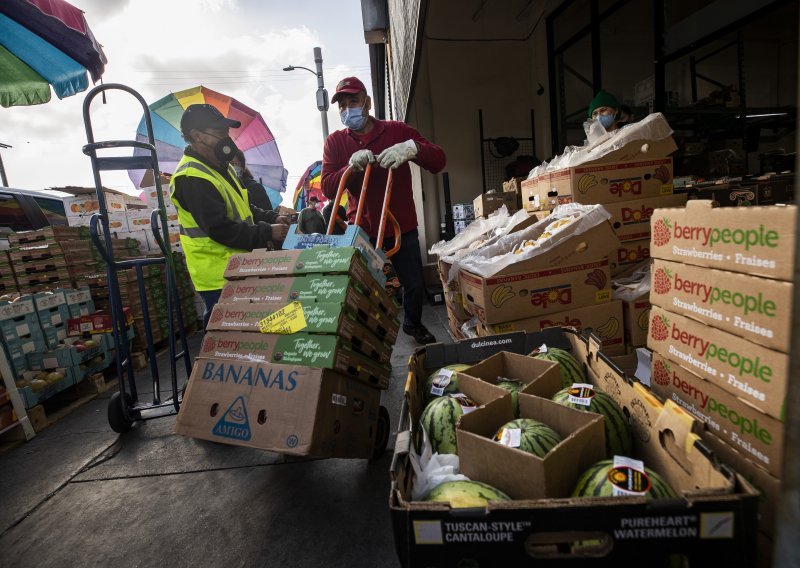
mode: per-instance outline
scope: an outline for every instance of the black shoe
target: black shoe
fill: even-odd
[[[422,325],[417,327],[404,325],[403,330],[405,333],[411,336],[420,344],[429,344],[437,342],[436,338]]]

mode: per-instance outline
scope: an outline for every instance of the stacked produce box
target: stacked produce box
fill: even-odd
[[[459,234],[465,230],[467,226],[475,220],[475,213],[473,203],[460,203],[452,206],[452,213],[454,225],[454,234]]]
[[[690,201],[685,209],[659,209],[652,217],[654,262],[650,298],[652,305],[648,345],[653,351],[650,388],[665,399],[673,400],[707,424],[704,440],[726,461],[762,491],[759,530],[769,539],[773,535],[781,472],[785,453],[783,423],[785,417],[788,379],[790,327],[794,310],[792,304],[797,207],[789,206],[733,208],[711,208],[711,201]]]
[[[19,293],[19,291],[13,269],[8,255],[8,251],[0,251],[0,296]]]
[[[231,256],[225,275],[228,281],[211,315],[204,341],[177,422],[176,431],[181,434],[293,454],[327,457],[368,457],[375,442],[380,392],[388,387],[391,374],[390,357],[399,330],[397,305],[386,296],[382,287],[357,247],[316,247],[303,250],[259,251]],[[220,412],[209,412],[209,404],[217,405]]]

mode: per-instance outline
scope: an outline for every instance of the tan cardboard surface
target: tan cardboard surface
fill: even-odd
[[[625,343],[632,347],[640,347],[647,345],[647,337],[649,325],[649,316],[651,305],[648,294],[645,294],[643,298],[636,300],[622,302],[625,328]]]
[[[479,324],[477,330],[478,336],[484,336],[521,331],[535,332],[552,327],[571,327],[580,330],[592,331],[602,340],[603,350],[609,356],[625,354],[622,302],[618,300],[613,300],[605,304],[576,308],[539,317],[521,319],[492,325]]]
[[[518,197],[517,193],[503,192],[491,194],[481,194],[473,200],[475,218],[486,217],[503,206],[504,204],[511,215],[519,209],[518,202]]]
[[[777,477],[781,475],[784,450],[784,430],[782,422],[766,415],[710,382],[704,380],[677,364],[666,360],[655,352],[652,359],[651,390],[664,400],[671,400],[705,423],[710,431],[753,461]]]
[[[653,257],[696,265],[790,281],[794,279],[794,254],[796,239],[795,231],[797,212],[797,206],[739,207],[712,208],[712,201],[690,200],[684,209],[658,209],[651,219],[653,237],[651,251]]]
[[[687,200],[687,194],[683,193],[621,202],[604,204],[605,209],[613,216],[610,221],[617,235],[621,241],[640,240],[649,238],[651,231],[650,220],[655,210],[659,208],[683,207]]]
[[[651,272],[652,281],[650,299],[652,303],[672,312],[680,314],[778,351],[789,352],[790,328],[793,311],[792,306],[793,284],[786,282],[656,259]]]
[[[667,312],[654,305],[651,310],[648,347],[671,361],[682,365],[696,374],[753,405],[761,411],[775,418],[782,419],[785,412],[785,401],[788,381],[789,359],[787,355],[753,343],[739,337],[676,314]]]
[[[775,525],[778,505],[781,495],[781,481],[756,465],[711,432],[707,430],[703,435],[703,441],[719,458],[721,462],[729,466],[746,479],[759,492],[759,530],[769,536],[774,536]]]
[[[370,456],[375,442],[377,409],[379,404],[380,391],[336,373],[315,368],[207,359],[197,359],[175,425],[175,433],[196,438],[301,456],[366,458]]]
[[[650,258],[650,248],[651,242],[649,237],[641,240],[621,242],[616,251],[610,255],[610,268],[612,276],[616,277],[622,275],[627,271],[644,261]]]
[[[543,360],[508,352],[500,352],[471,367],[459,372],[459,386],[477,381],[490,385],[496,392],[496,398],[504,396],[508,391],[496,386],[499,381],[507,379],[525,383],[520,392],[550,398],[561,389],[561,375],[557,363]]]
[[[233,255],[229,260],[224,275],[226,279],[239,279],[251,276],[260,276],[264,277],[313,274],[349,274],[371,289],[378,284],[370,274],[365,261],[358,249],[351,247],[332,248],[328,247],[315,247],[310,249],[269,251],[264,249]]]
[[[515,448],[506,447],[492,439],[499,428],[515,418],[510,395],[498,399],[461,418],[456,431],[461,473],[472,479],[482,481],[499,489],[515,499],[533,499],[569,496],[580,474],[593,464],[604,459],[605,433],[601,416],[572,409],[542,398],[519,394],[520,417],[535,419],[548,425],[562,437],[562,441],[541,458]]]
[[[607,303],[611,300],[610,277],[607,259],[556,268],[534,269],[530,271],[484,278],[479,277],[462,270],[459,275],[462,294],[468,308],[486,324],[496,324],[527,317],[536,317],[576,307]]]

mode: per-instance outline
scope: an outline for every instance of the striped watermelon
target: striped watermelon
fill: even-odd
[[[563,439],[555,430],[543,423],[532,419],[525,418],[521,418],[510,421],[498,430],[494,437],[494,441],[500,441],[505,430],[520,429],[520,445],[517,449],[530,453],[542,458]]]
[[[424,501],[449,503],[452,508],[484,507],[491,501],[509,501],[511,497],[489,485],[481,482],[460,480],[445,482],[433,488],[425,497]]]
[[[435,398],[424,408],[420,420],[420,424],[427,434],[433,451],[442,454],[457,454],[456,437],[456,425],[463,412],[464,404],[478,405],[463,395],[455,396],[447,395]]]
[[[535,355],[535,358],[544,360],[553,361],[558,363],[562,378],[562,386],[565,388],[569,387],[574,383],[581,383],[585,382],[585,377],[582,365],[568,352],[559,348],[548,348],[546,352]]]
[[[596,413],[603,416],[606,439],[607,456],[612,457],[616,455],[632,455],[632,433],[627,418],[621,409],[610,395],[596,388],[578,387],[573,387],[560,390],[551,399],[557,403],[574,409]],[[590,406],[568,401],[571,393],[583,398],[590,398]]]
[[[623,479],[626,471],[615,469],[613,460],[603,460],[593,465],[581,475],[571,496],[580,497],[600,496],[607,497],[613,496],[612,492],[614,485],[612,481],[614,477],[619,476],[618,479]],[[661,476],[649,468],[645,467],[646,478],[642,480],[650,486],[645,496],[650,499],[677,498],[677,494]]]
[[[458,371],[461,371],[469,367],[469,365],[461,364],[452,364],[437,370],[429,375],[426,381],[424,391],[424,400],[427,403],[437,397],[458,392]],[[449,370],[454,372],[449,378],[449,382],[446,386],[442,387],[442,380],[437,380],[443,370]],[[432,392],[435,388],[444,388],[443,392],[439,395]]]
[[[526,385],[522,382],[508,379],[504,379],[497,382],[497,386],[511,393],[514,409],[514,415],[519,418],[519,398],[518,393]]]

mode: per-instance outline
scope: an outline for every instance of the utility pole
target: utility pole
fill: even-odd
[[[316,72],[318,84],[318,88],[316,93],[317,107],[321,114],[321,118],[323,135],[323,140],[327,139],[329,132],[327,114],[329,106],[328,94],[324,87],[323,70],[322,65],[323,61],[320,47],[314,47],[313,51],[316,68]]]

